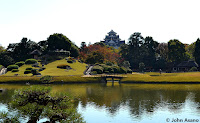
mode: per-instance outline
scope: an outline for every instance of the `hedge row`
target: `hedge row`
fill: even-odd
[[[15,65],[18,65],[20,67],[24,65],[26,63],[23,61],[19,61],[21,62],[16,62]]]
[[[116,65],[110,66],[110,63],[109,65],[101,64],[96,64],[92,69],[92,73],[94,74],[95,73],[99,74],[106,73],[117,73],[121,74],[132,73],[132,70],[130,69],[128,69],[124,67],[120,67]]]
[[[25,62],[25,64],[34,64],[38,62],[36,59],[27,59]]]
[[[20,67],[17,65],[10,65],[7,67],[7,71],[12,71],[14,69],[18,69]]]

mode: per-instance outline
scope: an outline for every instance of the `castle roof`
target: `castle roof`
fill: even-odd
[[[112,30],[107,34],[118,34]]]

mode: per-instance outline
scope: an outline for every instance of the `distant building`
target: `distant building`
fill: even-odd
[[[118,49],[119,48],[121,44],[125,44],[125,40],[121,40],[119,37],[119,35],[117,35],[117,33],[112,30],[107,34],[109,35],[106,35],[105,39],[102,41],[100,41],[106,44],[106,45],[114,47],[116,49]]]
[[[186,71],[184,72],[188,71],[193,67],[194,67],[198,68],[199,66],[195,61],[191,60],[187,61],[184,61],[179,64],[175,67],[174,66],[173,71]]]

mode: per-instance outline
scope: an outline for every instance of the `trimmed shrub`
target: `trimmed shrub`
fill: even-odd
[[[17,65],[20,67],[24,65],[26,63],[24,61],[21,61],[16,63],[14,64]]]
[[[11,73],[12,72],[18,72],[20,70],[16,69],[12,69]]]
[[[17,65],[10,65],[7,67],[7,71],[11,71],[13,69],[18,69],[20,67]]]
[[[40,74],[38,70],[36,69],[32,69],[31,72],[33,75],[39,75]]]
[[[113,69],[114,73],[120,73],[120,67],[118,66],[114,66]]]
[[[191,72],[197,71],[199,70],[195,67],[193,67],[188,71]]]
[[[38,63],[36,63],[31,66],[33,67],[39,67]]]
[[[73,60],[69,59],[66,61],[69,63],[73,63]]]
[[[25,62],[25,64],[33,64],[37,63],[37,60],[35,59],[27,59]]]
[[[106,65],[111,66],[114,64],[110,62],[107,62]]]
[[[26,70],[32,70],[34,68],[26,68]]]
[[[92,70],[91,75],[96,75],[97,73],[97,71],[93,71]]]
[[[25,69],[24,74],[28,74],[31,73],[31,70],[26,70]]]
[[[51,80],[53,80],[53,77],[49,75],[47,75],[42,77],[41,76],[40,81],[42,81],[42,83],[50,83]]]
[[[92,69],[92,71],[96,71],[97,74],[102,74],[103,72],[103,67],[96,65],[98,66],[94,66]]]
[[[132,71],[129,67],[127,70],[127,73],[132,73]]]
[[[127,74],[127,69],[124,67],[120,67],[120,73],[123,74]]]
[[[57,68],[66,69],[71,69],[71,67],[69,65],[65,64],[61,64],[57,66]]]
[[[46,69],[47,68],[43,67],[38,70],[41,71],[42,71]]]

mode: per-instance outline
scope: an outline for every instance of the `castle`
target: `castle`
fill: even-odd
[[[119,35],[117,35],[117,33],[112,30],[108,33],[108,36],[107,34],[104,40],[105,41],[100,41],[109,46],[115,47],[113,48],[118,49],[119,48],[121,44],[125,44],[125,40],[121,40],[119,37]]]

